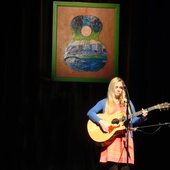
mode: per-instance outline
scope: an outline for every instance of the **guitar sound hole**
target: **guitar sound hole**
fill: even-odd
[[[111,123],[114,124],[119,124],[119,119],[113,119]]]

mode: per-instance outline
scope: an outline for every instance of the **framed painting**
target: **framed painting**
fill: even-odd
[[[69,2],[53,1],[53,9],[52,42],[52,77],[51,75],[53,81],[63,81],[86,82],[107,82],[111,79],[118,74],[118,59],[119,37],[119,22],[120,4],[106,3],[96,3],[74,2]]]

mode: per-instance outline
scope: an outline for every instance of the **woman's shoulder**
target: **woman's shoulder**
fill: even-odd
[[[98,103],[103,104],[107,103],[106,102],[106,98],[104,98],[100,100],[99,99]]]

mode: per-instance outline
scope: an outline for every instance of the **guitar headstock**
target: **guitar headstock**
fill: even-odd
[[[170,103],[166,102],[160,104],[157,104],[155,107],[160,110],[164,110],[167,109],[167,111],[170,107]]]

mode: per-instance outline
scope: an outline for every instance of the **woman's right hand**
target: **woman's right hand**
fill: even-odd
[[[100,120],[99,123],[103,131],[107,133],[109,132],[109,128],[107,124],[104,120]]]

